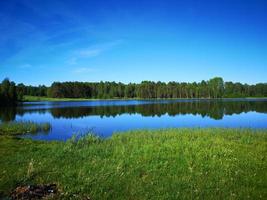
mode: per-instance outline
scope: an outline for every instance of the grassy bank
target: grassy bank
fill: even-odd
[[[7,136],[14,135],[20,135],[30,133],[36,133],[40,131],[44,131],[45,132],[49,131],[51,127],[49,123],[36,123],[28,121],[29,122],[5,122],[0,124],[0,135],[9,135]]]
[[[153,131],[143,130],[113,135],[110,139],[103,140],[90,135],[77,141],[73,139],[65,143],[61,142],[49,142],[33,141],[29,139],[18,139],[11,137],[0,137],[0,155],[1,159],[0,170],[0,188],[2,195],[7,194],[18,184],[41,183],[57,183],[62,193],[62,198],[71,199],[81,199],[87,197],[94,199],[197,199],[267,199],[267,193],[267,130],[262,131],[234,129],[167,129]]]

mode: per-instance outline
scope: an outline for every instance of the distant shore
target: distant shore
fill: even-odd
[[[214,100],[233,99],[267,99],[267,97],[245,97],[227,98],[155,98],[151,99],[133,98],[120,98],[104,99],[80,98],[54,98],[42,96],[24,96],[23,98],[23,102],[40,101],[89,101],[108,100],[187,100],[185,99],[194,100]]]

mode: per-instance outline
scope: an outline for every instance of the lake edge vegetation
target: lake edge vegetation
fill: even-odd
[[[0,147],[1,164],[0,169],[0,196],[7,196],[18,185],[56,183],[60,189],[62,199],[80,199],[89,197],[93,199],[201,199],[266,199],[267,195],[266,189],[267,163],[266,157],[267,153],[267,130],[243,129],[206,128],[195,128],[183,129],[139,130],[116,134],[105,140],[92,135],[88,135],[78,139],[74,137],[66,142],[40,141],[34,141],[30,139],[19,139],[15,137],[1,136]]]
[[[31,133],[31,134],[39,132],[48,132],[51,128],[51,127],[50,123],[39,123],[28,121],[14,121],[10,122],[1,122],[0,125],[0,136],[3,135],[9,136],[12,135],[20,135],[27,134]]]
[[[44,97],[50,100],[54,100],[49,98],[67,99],[78,98],[82,100],[91,99],[124,99],[122,98],[131,99],[162,99],[185,98],[233,98],[256,97],[267,97],[267,83],[260,83],[252,85],[229,82],[224,82],[221,77],[216,77],[207,81],[195,82],[191,83],[181,82],[181,83],[173,81],[167,83],[163,82],[143,81],[140,83],[132,83],[126,84],[119,82],[72,82],[53,82],[50,87],[44,85],[36,86],[26,86],[21,83],[16,85],[14,82],[11,82],[7,79],[3,80],[0,89],[0,105],[13,104],[18,101],[23,101],[23,96],[35,96],[40,98],[41,101]]]

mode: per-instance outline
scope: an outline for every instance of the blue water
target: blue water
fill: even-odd
[[[26,136],[41,140],[65,140],[69,138],[74,134],[82,134],[89,131],[102,137],[110,137],[114,132],[118,132],[136,129],[149,129],[164,128],[187,127],[211,127],[252,128],[267,128],[267,99],[228,99],[226,100],[133,100],[110,100],[66,102],[30,102],[24,103],[17,107],[4,110],[0,110],[1,117],[1,121],[22,121],[49,122],[53,128],[47,133],[42,133]]]

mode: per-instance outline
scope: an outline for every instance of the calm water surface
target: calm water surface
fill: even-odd
[[[24,103],[16,107],[4,108],[0,108],[0,121],[22,121],[49,122],[53,128],[49,132],[45,133],[40,133],[28,136],[35,139],[48,140],[65,140],[71,137],[75,133],[84,133],[90,131],[103,137],[110,137],[114,132],[135,129],[146,129],[178,127],[227,127],[260,128],[267,128],[267,99],[228,99],[226,100],[111,100],[68,102],[30,102]]]

